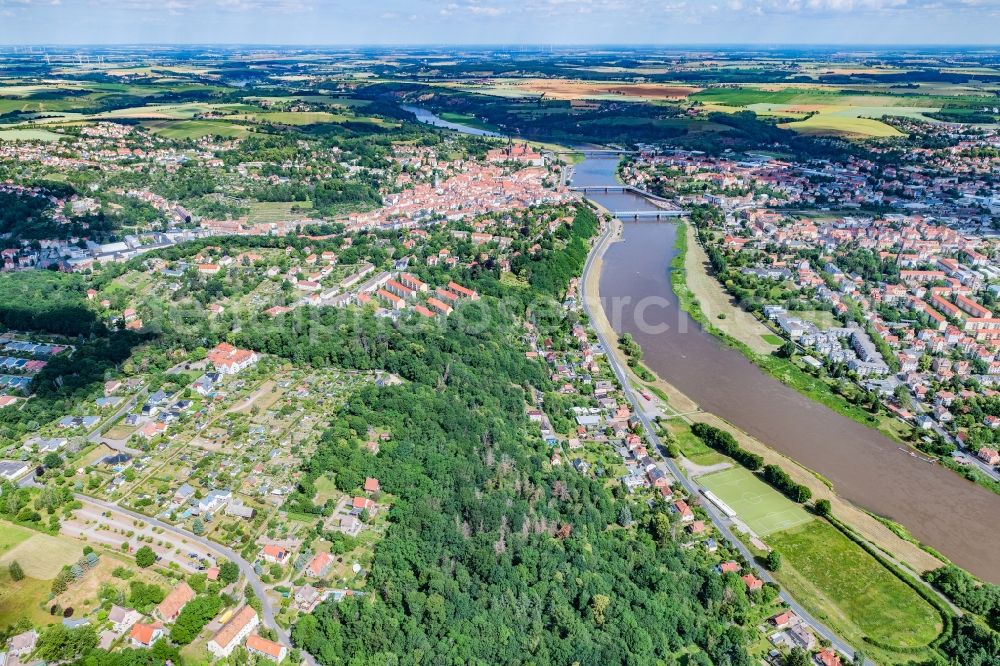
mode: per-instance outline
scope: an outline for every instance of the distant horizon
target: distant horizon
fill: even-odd
[[[201,42],[36,42],[30,43],[0,42],[0,48],[132,48],[155,47],[181,48],[202,47],[235,48],[310,49],[461,49],[490,51],[512,49],[531,51],[561,50],[579,48],[596,48],[616,50],[678,50],[691,49],[772,50],[795,49],[801,50],[862,49],[895,50],[900,49],[920,49],[935,50],[958,49],[984,49],[1000,51],[1000,42],[964,43],[915,43],[894,42],[873,43],[851,42],[829,43],[759,42],[626,43],[605,42],[579,43],[528,43],[396,42],[368,43],[334,42],[326,43],[262,42]]]
[[[784,44],[842,46],[997,46],[1000,29],[1000,0],[712,0],[431,0],[377,0],[365,3],[354,0],[0,0],[0,44],[64,46],[179,45],[387,46],[470,45],[647,45],[693,47],[726,44],[749,46]]]

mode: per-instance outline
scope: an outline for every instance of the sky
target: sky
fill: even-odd
[[[664,45],[715,44],[1000,44],[1000,0],[0,0],[0,44],[144,44],[149,43],[335,45],[382,44],[490,44],[649,44]]]

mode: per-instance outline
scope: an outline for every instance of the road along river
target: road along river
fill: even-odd
[[[725,419],[757,439],[829,479],[839,495],[865,509],[903,524],[914,536],[983,579],[1000,583],[1000,497],[944,468],[908,455],[896,442],[813,401],[767,375],[737,351],[726,346],[680,310],[672,291],[669,275],[677,224],[625,222],[623,240],[611,246],[604,257],[600,286],[601,301],[616,331],[631,333],[644,350],[644,361],[655,373],[697,403],[703,409]]]
[[[680,309],[670,284],[670,267],[678,225],[666,222],[624,222],[623,240],[610,246],[604,256],[600,285],[601,302],[613,327],[620,333],[630,332],[644,351],[644,361],[657,375],[696,402],[699,407],[726,420],[766,444],[829,479],[840,496],[873,513],[902,523],[919,541],[928,544],[965,569],[986,580],[1000,584],[1000,497],[944,468],[910,456],[896,442],[813,401],[771,377],[702,328]],[[576,166],[572,185],[614,185],[617,157],[589,157]],[[587,196],[609,210],[656,210],[654,205],[632,193],[595,193]]]

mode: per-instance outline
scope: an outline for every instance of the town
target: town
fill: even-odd
[[[994,51],[934,50],[853,52],[740,50],[193,47],[0,48],[0,634],[0,665],[129,666],[412,663],[665,664],[669,666],[985,666],[999,660],[996,539],[988,525],[1000,493],[1000,187]]]

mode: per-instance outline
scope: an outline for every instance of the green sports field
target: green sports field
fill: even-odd
[[[728,469],[698,478],[699,482],[711,491],[736,512],[739,518],[761,537],[765,537],[773,533],[802,525],[813,519],[802,507],[792,502],[758,478],[754,474],[741,466]]]

